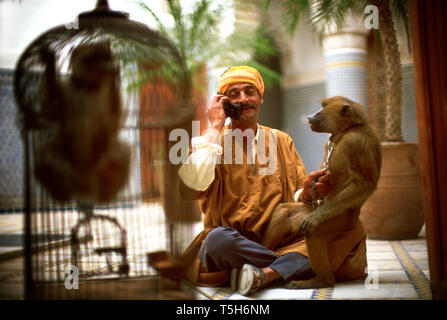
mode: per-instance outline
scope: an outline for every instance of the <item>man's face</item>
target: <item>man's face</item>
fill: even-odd
[[[242,83],[235,83],[229,86],[226,93],[232,103],[239,104],[241,107],[241,118],[237,121],[252,122],[257,123],[260,106],[263,102],[263,98],[262,98],[254,85],[250,83],[240,82]]]

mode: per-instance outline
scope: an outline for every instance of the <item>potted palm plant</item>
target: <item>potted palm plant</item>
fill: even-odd
[[[372,4],[378,8],[379,28],[374,30],[376,39],[376,54],[368,61],[369,104],[371,120],[377,130],[382,142],[382,171],[377,190],[364,205],[360,216],[367,229],[369,238],[390,240],[416,238],[424,223],[420,191],[420,185],[418,154],[418,143],[404,142],[401,129],[402,97],[402,87],[400,55],[395,28],[393,21],[393,14],[403,22],[409,41],[409,19],[406,0],[372,0],[368,1],[344,0],[287,0],[283,2],[285,24],[291,32],[295,30],[300,17],[304,17],[320,31],[320,36],[335,24],[339,29],[343,24],[348,13],[363,15],[366,6]],[[269,6],[270,0],[265,5]]]

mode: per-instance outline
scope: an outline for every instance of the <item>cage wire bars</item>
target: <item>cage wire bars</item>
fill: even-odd
[[[129,20],[128,15],[122,12],[110,10],[107,1],[98,0],[95,10],[79,14],[76,28],[58,26],[45,32],[31,43],[20,57],[15,70],[14,91],[18,109],[18,122],[24,145],[24,208],[25,298],[71,298],[64,286],[68,271],[75,267],[80,280],[90,284],[84,296],[93,298],[102,289],[107,292],[104,282],[90,281],[109,279],[115,280],[155,276],[156,272],[148,266],[145,257],[148,252],[173,251],[176,240],[175,224],[187,224],[182,232],[192,237],[191,223],[199,221],[194,212],[195,205],[179,196],[178,166],[169,162],[169,150],[174,142],[169,140],[169,132],[174,128],[183,128],[190,133],[195,110],[191,97],[190,78],[184,60],[171,42],[143,24]],[[101,62],[96,53],[75,67],[76,55],[98,45],[107,47],[104,52],[111,52],[113,64],[118,72],[115,83],[104,87],[101,76],[95,73]],[[129,166],[117,166],[118,160],[96,177],[91,166],[79,167],[83,170],[73,170],[88,154],[94,167],[108,155],[103,144],[114,145],[111,158],[121,151],[128,150]],[[99,82],[109,95],[115,87],[118,91],[117,99],[103,98],[93,83],[91,88],[75,81],[78,73],[92,83]],[[123,171],[119,190],[102,195],[101,191],[110,190],[120,176],[116,171]],[[106,130],[115,115],[119,120],[116,132]],[[47,159],[42,169],[42,161],[49,154],[49,150],[57,155]],[[114,144],[103,136],[117,134]],[[117,292],[108,292],[107,297],[116,297]]]

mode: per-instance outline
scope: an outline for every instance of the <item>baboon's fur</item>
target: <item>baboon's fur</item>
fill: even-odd
[[[330,265],[327,248],[327,244],[342,232],[351,227],[357,222],[361,206],[376,188],[381,166],[381,149],[380,142],[375,132],[368,123],[364,114],[362,106],[344,97],[338,96],[321,100],[322,108],[308,118],[312,130],[316,132],[326,132],[331,133],[329,140],[336,144],[329,158],[329,170],[331,174],[329,182],[330,189],[322,205],[312,212],[312,207],[301,202],[293,203],[284,203],[277,206],[264,233],[262,244],[273,251],[281,245],[281,240],[300,233],[305,239],[311,265],[316,277],[312,279],[299,281],[291,281],[287,286],[291,288],[313,288],[333,286],[335,281]],[[328,146],[326,143],[325,160],[327,156]]]

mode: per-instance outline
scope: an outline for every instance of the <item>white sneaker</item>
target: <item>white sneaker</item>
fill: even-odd
[[[239,273],[238,289],[239,294],[244,295],[250,294],[255,292],[263,286],[265,279],[265,275],[262,269],[255,266],[248,264],[244,264]],[[259,274],[259,285],[255,288],[253,288],[256,279],[255,272]]]

